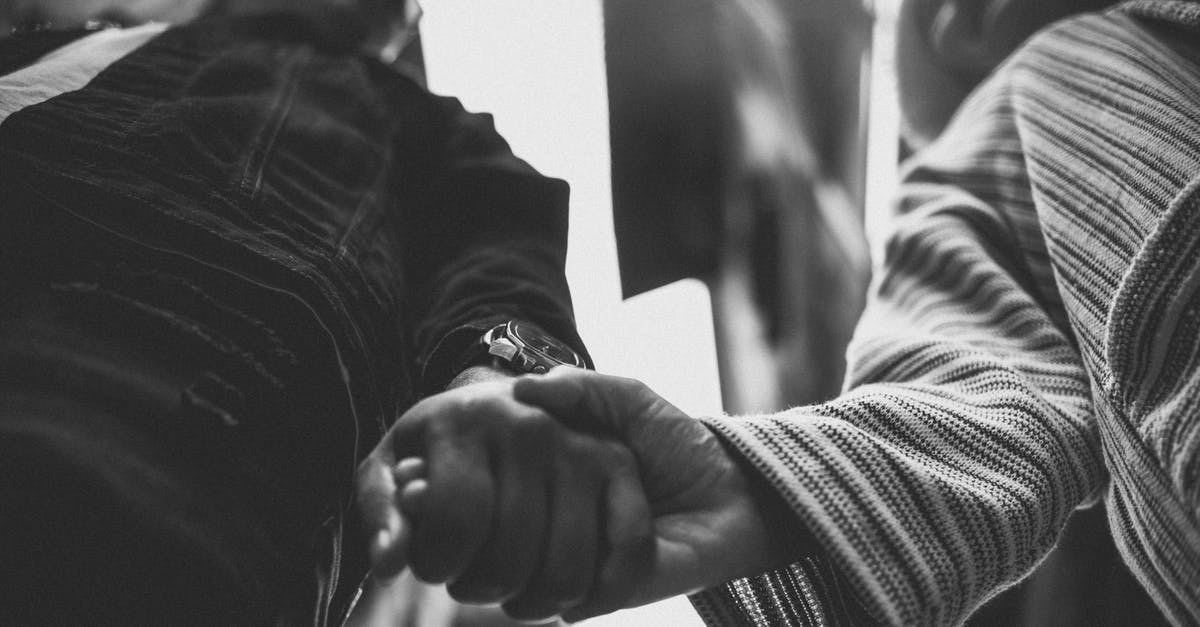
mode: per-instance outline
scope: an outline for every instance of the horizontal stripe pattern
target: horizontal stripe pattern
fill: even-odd
[[[788,615],[786,599],[834,580],[847,582],[851,608],[860,603],[874,620],[893,625],[959,624],[987,599],[1027,574],[1054,545],[1072,511],[1103,497],[1109,504],[1111,528],[1124,558],[1166,615],[1177,624],[1200,623],[1200,192],[1200,61],[1164,39],[1161,31],[1133,13],[1190,25],[1196,2],[1136,2],[1122,10],[1070,19],[1037,35],[967,101],[942,137],[907,168],[897,218],[851,348],[846,393],[832,402],[769,415],[705,418],[706,423],[746,457],[789,503],[801,524],[818,542],[837,574],[780,571],[696,595],[692,600],[709,621],[802,625],[848,622],[843,599],[821,597],[826,609]]]

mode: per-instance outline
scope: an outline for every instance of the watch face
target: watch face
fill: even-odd
[[[510,322],[509,327],[510,334],[531,350],[554,362],[554,365],[562,364],[579,367],[583,367],[582,360],[575,351],[568,346],[549,336],[532,326],[514,322]]]

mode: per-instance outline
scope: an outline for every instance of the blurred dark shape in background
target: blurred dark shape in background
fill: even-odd
[[[728,70],[717,42],[719,2],[680,0],[641,2],[634,0],[607,0],[604,5],[606,55],[610,116],[614,210],[623,293],[627,298],[685,277],[709,277],[715,270],[721,218],[720,194],[728,165],[725,153],[732,140]]]
[[[689,276],[705,280],[712,293],[723,395],[729,412],[760,411],[830,398],[838,392],[844,369],[843,352],[863,303],[869,264],[862,226],[866,145],[865,119],[872,16],[861,4],[841,1],[711,0],[605,0],[615,225],[624,294],[628,297]]]

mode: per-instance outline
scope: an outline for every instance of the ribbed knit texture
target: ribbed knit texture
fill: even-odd
[[[1165,44],[1155,22],[1130,16],[1194,16],[1194,2],[1142,2],[1124,11],[1074,18],[1037,35],[966,102],[946,133],[907,168],[898,219],[874,278],[871,299],[851,346],[846,393],[832,402],[761,416],[710,418],[705,421],[752,463],[795,511],[797,533],[810,533],[850,591],[850,608],[861,604],[875,620],[896,625],[958,624],[991,596],[1026,575],[1056,542],[1072,510],[1104,498],[1118,548],[1164,613],[1176,624],[1200,624],[1200,62]],[[853,612],[827,611],[802,593],[829,587],[813,567],[804,563],[761,577],[742,580],[692,597],[699,611],[710,623],[811,624],[844,621]]]

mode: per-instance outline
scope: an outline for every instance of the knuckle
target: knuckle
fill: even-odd
[[[648,390],[648,386],[643,382],[641,380],[629,377],[617,377],[618,385],[632,392],[642,392]]]
[[[490,394],[471,395],[464,400],[462,406],[462,413],[473,418],[493,416],[502,412],[502,404],[500,400],[497,396]]]
[[[538,623],[550,620],[558,615],[558,608],[554,604],[539,600],[523,600],[516,602],[510,602],[502,605],[503,612],[513,620],[526,623]]]
[[[555,448],[556,457],[565,468],[576,470],[582,470],[586,472],[594,471],[600,463],[600,458],[593,439],[574,433],[567,432],[561,435],[560,440]]]
[[[356,470],[356,484],[360,492],[377,478],[381,464],[376,453],[373,452],[359,464]]]
[[[569,569],[563,573],[553,574],[545,571],[518,596],[504,604],[504,610],[510,617],[519,620],[542,620],[556,616],[567,610],[578,606],[586,600],[592,580],[590,574],[577,573],[578,569]]]
[[[636,460],[631,450],[625,444],[611,440],[604,440],[602,443],[602,448],[605,461],[610,468],[617,469],[629,469],[636,468]]]
[[[455,402],[454,412],[465,418],[476,418],[497,413],[501,404],[501,397],[493,391],[491,387],[479,386],[486,389],[477,389],[470,393],[464,393],[454,396]]]
[[[569,562],[565,559],[552,559],[541,568],[536,576],[529,581],[521,599],[536,599],[560,608],[576,605],[583,601],[590,587],[594,574],[590,565]]]
[[[587,594],[590,582],[590,577],[584,576],[580,573],[576,573],[557,580],[545,586],[542,590],[542,596],[550,601],[559,609],[575,606],[583,602]]]
[[[426,520],[418,521],[412,551],[412,562],[415,574],[424,581],[435,583],[447,581],[462,572],[468,565],[482,543],[488,530],[484,521],[490,520],[490,515],[485,507],[480,510],[484,515],[477,517],[448,516],[438,509]]]
[[[451,583],[447,587],[448,592],[458,601],[466,603],[493,603],[500,602],[513,597],[519,592],[519,582],[514,581],[513,577],[504,574],[503,569],[489,568],[485,570],[474,569]]]
[[[480,419],[478,412],[478,403],[471,400],[457,400],[447,406],[443,412],[439,414],[436,420],[428,420],[427,431],[431,437],[442,439],[459,439],[472,436],[477,433],[486,425],[486,421]]]
[[[415,404],[398,419],[402,421],[410,422],[415,421],[421,421],[426,416],[437,411],[437,406],[442,400],[436,397],[429,397],[421,400]]]
[[[419,432],[426,429],[430,422],[429,418],[433,413],[428,399],[425,399],[399,416],[391,427],[390,430],[399,434]]]
[[[437,584],[445,582],[453,571],[452,565],[446,562],[445,558],[436,554],[425,548],[415,546],[411,551],[409,558],[409,564],[415,576],[420,580],[427,583]]]
[[[492,569],[490,580],[495,582],[494,587],[501,592],[504,598],[510,598],[520,591],[523,586],[524,581],[517,569],[513,568],[496,567]]]
[[[466,604],[488,604],[497,602],[502,600],[502,593],[485,585],[466,584],[454,582],[447,585],[446,589],[450,596],[456,601]]]
[[[468,426],[475,423],[480,415],[488,413],[489,398],[470,395],[463,395],[456,398],[452,413],[457,424],[461,426]]]
[[[618,442],[606,439],[587,438],[578,450],[576,459],[586,459],[593,472],[601,476],[610,477],[623,473],[632,472],[637,468],[633,456],[625,446]]]
[[[545,447],[553,443],[555,432],[555,424],[552,418],[541,412],[523,412],[514,422],[514,432],[518,439],[520,444],[530,447]]]
[[[621,552],[628,558],[636,561],[649,560],[653,553],[656,541],[651,524],[646,520],[634,525],[624,534],[614,541],[614,550]]]
[[[452,437],[458,433],[461,428],[459,416],[454,412],[448,412],[439,420],[429,421],[425,430],[426,436],[429,441],[443,440]]]

